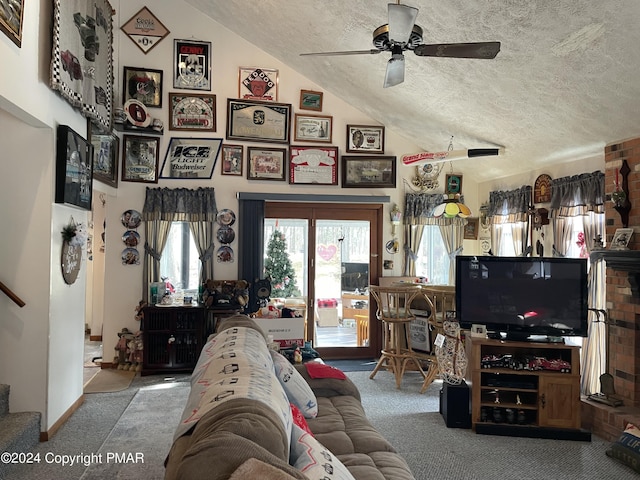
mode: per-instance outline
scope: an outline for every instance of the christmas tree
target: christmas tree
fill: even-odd
[[[271,280],[272,297],[288,298],[300,296],[301,292],[296,288],[295,273],[288,255],[286,251],[286,244],[284,236],[279,230],[275,230],[271,236],[267,246],[267,257],[265,260],[265,276]]]

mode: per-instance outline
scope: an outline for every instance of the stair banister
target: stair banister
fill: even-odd
[[[0,283],[0,290],[6,294],[10,299],[20,307],[24,307],[25,303],[24,301],[17,296],[14,292],[1,282]]]

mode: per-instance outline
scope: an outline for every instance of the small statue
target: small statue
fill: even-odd
[[[604,249],[604,245],[603,243],[602,236],[599,234],[598,233],[594,239],[594,243],[593,250],[600,250]]]

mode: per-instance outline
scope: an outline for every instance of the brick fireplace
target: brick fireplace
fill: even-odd
[[[607,266],[606,275],[606,304],[608,316],[608,353],[607,372],[613,376],[616,395],[622,398],[624,405],[615,408],[593,402],[585,401],[582,409],[583,426],[604,439],[613,440],[619,436],[627,422],[640,423],[640,251],[640,138],[636,138],[605,146],[605,190],[608,200],[605,208],[606,240],[609,245],[616,230],[623,227],[623,220],[628,214],[628,227],[634,228],[634,234],[628,246],[630,251],[619,252],[611,251],[602,252]],[[629,172],[624,185],[628,191],[629,208],[616,209],[614,203],[609,199],[617,180],[622,187],[627,167]]]

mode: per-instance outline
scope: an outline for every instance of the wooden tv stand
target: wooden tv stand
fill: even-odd
[[[467,340],[468,362],[472,385],[472,428],[478,433],[517,436],[551,438],[590,441],[591,433],[581,430],[580,369],[579,347],[556,343],[528,342],[497,340],[468,336]],[[546,369],[533,370],[536,357],[550,360],[559,359],[565,362],[565,372],[550,370],[558,365],[545,364]],[[493,358],[491,362],[482,362],[483,358]]]

